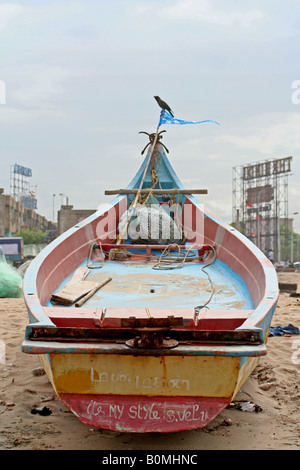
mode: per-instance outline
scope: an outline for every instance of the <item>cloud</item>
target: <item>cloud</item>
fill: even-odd
[[[11,20],[22,13],[23,13],[24,9],[21,5],[17,4],[9,3],[4,4],[0,5],[0,30],[2,30],[6,28],[9,24]]]
[[[30,65],[18,69],[17,78],[12,76],[8,77],[6,91],[6,105],[1,107],[0,123],[5,126],[29,124],[41,119],[49,118],[53,120],[65,118],[67,111],[66,104],[68,100],[66,96],[71,85],[74,72],[64,67],[58,66],[52,66],[41,64]]]
[[[236,129],[236,134],[229,134],[219,137],[218,140],[224,142],[235,145],[240,148],[253,150],[260,154],[271,156],[285,152],[290,155],[295,151],[300,150],[300,138],[299,134],[300,122],[300,113],[275,113],[273,114],[266,114],[252,118],[252,125],[243,123],[243,128]],[[247,129],[246,134],[243,130]]]
[[[58,66],[44,66],[43,64],[38,66],[30,66],[24,74],[17,90],[12,93],[13,99],[20,104],[26,104],[33,105],[39,103],[51,102],[52,99],[63,94],[65,87],[65,83],[70,74],[65,68]]]
[[[211,1],[203,0],[202,1],[196,0],[180,0],[170,6],[162,8],[162,12],[167,18],[175,20],[188,20],[223,26],[237,26],[248,27],[253,23],[261,20],[264,16],[262,11],[257,9],[247,10],[242,9],[222,10],[213,6]]]
[[[22,125],[26,123],[31,121],[31,116],[29,112],[24,110],[22,110],[7,106],[3,106],[1,109],[0,118],[0,123],[3,128],[6,126],[9,127],[13,125],[18,125],[18,124]]]

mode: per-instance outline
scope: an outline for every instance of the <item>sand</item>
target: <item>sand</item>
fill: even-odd
[[[268,354],[262,358],[259,364],[237,395],[236,400],[245,400],[253,402],[261,408],[260,412],[241,411],[234,408],[227,408],[205,428],[201,429],[169,434],[130,434],[91,428],[81,423],[60,401],[55,395],[46,375],[34,375],[32,370],[41,366],[37,356],[24,354],[20,349],[28,319],[23,299],[0,299],[0,346],[5,344],[6,359],[0,360],[0,450],[103,450],[107,451],[122,450],[166,451],[189,450],[256,450],[260,449],[281,450],[300,450],[300,335],[270,337],[268,343]],[[300,298],[291,297],[286,293],[282,293],[271,326],[292,324],[300,328]],[[300,293],[300,273],[278,273],[279,282],[296,282]],[[32,408],[46,406],[53,412],[47,416],[31,414]]]

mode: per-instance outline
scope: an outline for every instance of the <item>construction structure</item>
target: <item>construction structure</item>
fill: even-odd
[[[281,261],[280,225],[284,225],[288,227],[290,223],[288,216],[288,177],[291,173],[291,166],[292,156],[283,158],[266,160],[233,168],[233,222],[236,228],[243,233],[267,255],[270,250],[274,252],[276,261]]]
[[[37,209],[37,202],[36,195],[37,187],[32,188],[30,184],[30,179],[32,176],[32,170],[16,163],[11,166],[10,179],[10,192],[12,197],[17,201],[21,202],[26,208],[31,209]]]

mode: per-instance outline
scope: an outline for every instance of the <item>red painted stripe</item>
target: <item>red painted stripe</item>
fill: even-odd
[[[79,418],[85,424],[106,429],[115,430],[126,432],[137,432],[141,433],[154,432],[160,432],[167,433],[204,427],[230,403],[230,398],[186,397],[163,397],[94,395],[88,394],[61,394],[60,398]]]

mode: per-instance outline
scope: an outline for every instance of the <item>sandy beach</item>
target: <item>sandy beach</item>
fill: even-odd
[[[55,395],[46,375],[34,375],[34,369],[41,367],[37,356],[21,353],[21,345],[28,320],[23,299],[2,299],[0,301],[0,338],[2,349],[0,368],[0,450],[127,450],[158,450],[162,451],[191,450],[300,450],[300,335],[268,337],[268,354],[262,358],[259,364],[237,395],[236,400],[246,400],[258,405],[259,411],[244,411],[234,408],[227,408],[205,428],[201,429],[171,434],[129,434],[92,428],[83,424],[70,412],[66,409]],[[276,311],[271,326],[292,324],[300,328],[300,298],[291,296],[287,293],[281,293]],[[300,273],[278,273],[279,282],[297,283],[300,293]],[[51,410],[51,415],[45,416],[30,413],[33,408],[45,406]]]

